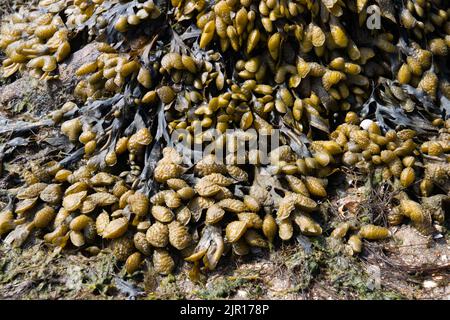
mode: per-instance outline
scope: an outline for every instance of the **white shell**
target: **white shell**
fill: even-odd
[[[371,124],[375,122],[369,119],[366,119],[364,120],[360,123],[360,127],[365,130],[368,130]]]

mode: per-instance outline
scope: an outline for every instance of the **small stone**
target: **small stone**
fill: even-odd
[[[434,281],[430,280],[425,280],[423,283],[423,287],[427,289],[435,288],[439,285]]]

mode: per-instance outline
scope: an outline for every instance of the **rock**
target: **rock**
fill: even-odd
[[[72,91],[75,87],[76,83],[81,79],[75,76],[75,71],[84,64],[91,61],[95,60],[101,53],[97,49],[97,42],[93,42],[88,44],[82,48],[71,55],[65,62],[61,63],[59,67],[60,81],[66,86],[70,86]]]
[[[31,77],[25,76],[1,88],[0,89],[0,103],[1,109],[5,111],[9,110],[16,114],[26,110],[31,111],[34,115],[39,116],[47,114],[61,99],[65,89],[60,81],[50,81],[45,83]]]
[[[434,288],[438,286],[439,285],[435,282],[431,280],[425,280],[423,283],[423,287],[427,289]]]
[[[401,259],[402,262],[412,267],[420,267],[426,265],[441,265],[445,264],[446,257],[450,249],[449,245],[445,243],[440,243],[433,241],[431,237],[427,237],[422,235],[410,225],[402,225],[394,234],[394,239],[398,246],[398,251],[397,258]]]

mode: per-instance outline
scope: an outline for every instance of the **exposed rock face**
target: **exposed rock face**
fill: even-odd
[[[411,226],[402,226],[394,235],[394,239],[399,243],[398,248],[400,254],[399,256],[401,260],[410,266],[420,266],[431,262],[438,263],[436,250],[443,249],[439,246],[432,246],[432,242],[431,237],[424,236],[419,233]]]
[[[72,54],[64,63],[60,64],[59,68],[60,80],[65,86],[69,85],[72,91],[76,84],[80,80],[75,75],[76,70],[80,67],[85,63],[90,61],[94,61],[101,53],[97,49],[97,42],[93,42],[84,46],[78,51]]]
[[[50,110],[55,108],[55,105],[57,105],[67,89],[61,81],[50,81],[46,83],[41,82],[37,79],[26,76],[12,83],[0,88],[0,111],[8,113],[8,111],[17,113],[25,109],[32,109],[32,113],[38,116],[45,114]],[[32,108],[27,108],[29,106]]]

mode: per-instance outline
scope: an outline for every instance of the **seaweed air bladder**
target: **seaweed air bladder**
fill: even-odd
[[[86,1],[44,0],[35,6],[23,7],[2,18],[0,30],[1,71],[2,78],[35,77],[41,84],[56,84],[66,72],[71,72],[71,96],[48,115],[66,147],[54,157],[29,160],[22,168],[14,185],[8,186],[7,199],[0,213],[0,235],[5,243],[18,248],[38,238],[54,247],[97,253],[107,246],[129,275],[150,265],[161,275],[173,274],[183,264],[207,274],[229,257],[251,256],[260,250],[277,250],[285,243],[294,243],[299,236],[311,239],[332,239],[346,248],[347,255],[362,255],[368,243],[388,241],[397,225],[408,224],[426,237],[443,231],[445,216],[430,213],[430,197],[448,198],[450,165],[449,74],[447,63],[450,41],[450,10],[445,0],[400,1],[285,0],[147,1],[90,0]],[[373,185],[387,184],[394,195],[385,221],[362,218],[360,212],[342,214],[340,223],[329,224],[332,217],[323,206],[336,196],[336,181],[351,169]],[[368,6],[378,7],[381,17],[380,29],[367,28]],[[94,51],[69,69],[77,50],[91,44]]]

